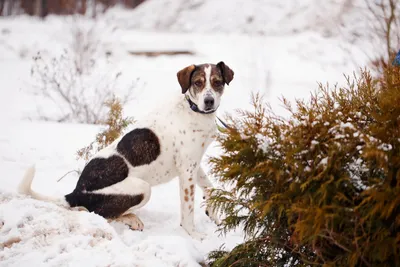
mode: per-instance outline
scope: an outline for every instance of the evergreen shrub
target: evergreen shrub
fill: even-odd
[[[241,227],[245,233],[245,241],[230,251],[222,249],[211,252],[208,259],[210,266],[400,266],[400,67],[386,66],[380,77],[374,79],[368,70],[361,70],[359,77],[346,77],[347,86],[330,88],[321,84],[316,92],[311,95],[309,101],[297,100],[294,107],[284,98],[283,102],[290,115],[287,119],[276,115],[258,94],[253,97],[254,111],[239,111],[236,115],[226,117],[229,129],[216,137],[223,153],[210,159],[213,174],[223,186],[213,190],[208,204],[225,214],[219,230],[223,233]]]

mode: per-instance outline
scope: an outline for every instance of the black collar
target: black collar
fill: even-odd
[[[187,100],[192,111],[197,112],[195,113],[207,114],[211,114],[215,112],[217,110],[215,110],[208,112],[203,111],[199,109],[197,105],[192,101],[188,95],[185,95],[186,100]]]

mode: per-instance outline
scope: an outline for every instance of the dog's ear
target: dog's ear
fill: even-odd
[[[182,89],[182,94],[186,93],[186,91],[190,88],[191,80],[191,76],[194,71],[196,67],[195,65],[191,65],[187,67],[186,67],[178,72],[177,75],[178,81]]]
[[[229,83],[233,80],[234,74],[233,70],[232,70],[222,61],[220,61],[217,65],[220,69],[224,78],[225,83],[229,85]]]

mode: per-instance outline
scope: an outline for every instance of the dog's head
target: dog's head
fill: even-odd
[[[211,64],[191,65],[181,70],[176,74],[183,94],[188,94],[192,102],[196,104],[199,110],[205,113],[213,113],[219,106],[221,97],[223,93],[225,85],[230,83],[233,80],[234,72],[222,61],[217,64]]]

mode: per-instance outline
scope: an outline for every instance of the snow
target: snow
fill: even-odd
[[[55,115],[59,110],[58,105],[35,93],[36,81],[31,77],[32,59],[39,52],[48,59],[60,56],[64,50],[73,51],[72,31],[76,25],[85,29],[96,29],[92,42],[96,44],[96,68],[84,84],[89,97],[94,84],[106,81],[119,72],[123,73],[117,89],[122,90],[137,80],[134,99],[124,107],[125,115],[139,118],[146,115],[154,106],[163,105],[166,99],[181,92],[175,74],[185,66],[195,63],[223,61],[235,71],[235,78],[225,92],[218,114],[251,108],[250,93],[261,92],[276,114],[287,115],[278,99],[283,95],[290,100],[306,97],[319,86],[316,82],[344,83],[343,73],[350,74],[368,60],[361,48],[342,32],[351,33],[353,29],[345,25],[359,24],[359,15],[352,9],[341,14],[339,1],[330,1],[322,5],[313,0],[286,2],[276,0],[247,2],[243,0],[193,1],[170,1],[150,0],[132,12],[116,7],[98,19],[48,16],[45,21],[25,16],[0,19],[0,122],[2,126],[0,133],[0,235],[0,266],[199,266],[209,252],[223,245],[229,250],[244,239],[240,230],[219,237],[217,228],[204,213],[201,193],[195,195],[195,222],[198,230],[208,235],[202,242],[190,238],[179,226],[179,200],[177,180],[153,188],[150,202],[136,213],[145,224],[144,232],[135,232],[118,223],[108,223],[101,217],[91,213],[61,208],[54,204],[37,201],[16,194],[16,188],[26,168],[34,163],[38,169],[32,187],[43,194],[58,195],[72,192],[78,178],[76,173],[71,173],[58,182],[59,177],[72,170],[82,169],[84,162],[76,159],[76,151],[93,141],[101,126],[72,123],[45,122],[38,120],[38,109],[48,115]],[[129,51],[186,50],[193,51],[194,55],[147,57],[131,55]],[[207,152],[207,157],[221,152],[213,144]],[[206,156],[202,163],[209,170]],[[341,20],[335,20],[340,14]]]
[[[350,181],[355,187],[356,188],[361,191],[369,189],[369,188],[361,178],[361,176],[366,176],[362,174],[366,174],[364,173],[368,172],[368,168],[365,165],[365,164],[361,158],[359,158],[347,166],[351,177]]]
[[[318,165],[327,165],[328,161],[328,157],[324,157],[326,158],[321,159]]]
[[[45,194],[54,195],[66,194],[72,191],[78,179],[76,173],[71,173],[58,182],[56,181],[70,170],[82,169],[84,162],[75,162],[75,151],[92,140],[99,127],[95,126],[74,124],[62,124],[43,122],[20,122],[14,134],[14,143],[11,138],[6,142],[1,142],[1,151],[9,151],[8,155],[2,154],[2,170],[8,170],[1,180],[0,203],[0,224],[5,223],[0,229],[0,244],[14,238],[22,239],[10,248],[0,249],[0,266],[23,266],[25,262],[31,262],[36,266],[61,266],[78,264],[88,266],[161,266],[199,266],[198,262],[204,261],[204,255],[226,242],[226,247],[231,248],[243,239],[241,232],[233,232],[224,237],[215,232],[217,228],[205,214],[202,204],[202,193],[196,194],[195,203],[196,207],[195,220],[198,230],[207,234],[207,239],[201,242],[190,238],[179,225],[179,199],[178,180],[152,188],[152,196],[148,204],[136,213],[146,225],[143,232],[130,231],[127,226],[117,223],[108,224],[102,217],[92,213],[67,210],[54,204],[35,200],[15,194],[15,189],[29,163],[36,163],[37,173],[33,183],[33,189]],[[97,258],[92,260],[93,253],[100,254]],[[29,136],[35,136],[35,142],[30,141]],[[23,227],[18,226],[22,223]]]
[[[44,264],[50,266],[83,266],[196,266],[198,262],[203,260],[201,253],[196,249],[192,241],[182,236],[165,235],[162,231],[148,233],[131,231],[124,226],[115,223],[109,224],[104,218],[82,211],[68,211],[56,205],[20,197],[15,195],[2,193],[0,197],[2,208],[1,216],[4,223],[0,240],[3,244],[15,240],[12,249],[6,248],[0,253],[1,262],[3,266],[24,266],[28,265],[39,266]],[[19,253],[21,257],[16,257]]]
[[[261,0],[252,0],[250,4],[247,0],[224,1],[202,0],[154,0],[143,3],[135,10],[127,23],[127,27],[151,30],[157,30],[185,32],[198,32],[211,33],[216,31],[226,33],[244,33],[254,35],[288,35],[310,30],[315,31],[324,36],[336,36],[345,32],[349,34],[355,30],[357,25],[364,26],[367,22],[358,20],[354,13],[360,16],[362,13],[360,9],[364,5],[363,1],[355,1],[327,0],[322,4],[317,0],[295,0],[291,1]],[[126,21],[123,16],[122,21]]]
[[[265,153],[267,153],[269,148],[270,148],[271,141],[268,137],[261,134],[258,134],[254,137],[256,137],[258,144],[259,149]]]
[[[391,144],[387,144],[383,143],[384,144],[380,144],[378,147],[378,149],[380,149],[384,151],[388,151],[392,150],[392,146]]]
[[[345,123],[341,122],[340,126],[342,129],[346,129],[347,128],[353,130],[355,130],[355,127],[349,122]]]

